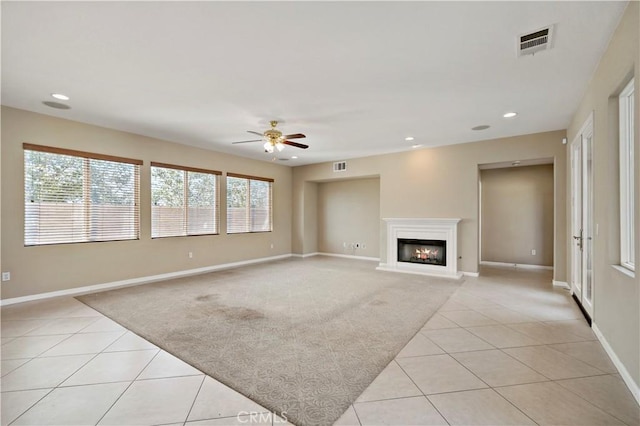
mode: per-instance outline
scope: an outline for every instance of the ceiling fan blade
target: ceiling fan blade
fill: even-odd
[[[232,142],[232,144],[239,144],[246,143],[257,142],[261,142],[262,140],[263,139],[259,139],[257,140],[252,140],[242,141]]]
[[[309,147],[308,145],[290,141],[286,140],[282,142],[283,144],[292,146],[303,149],[307,149]]]
[[[287,139],[305,138],[307,137],[304,134],[298,133],[296,134],[285,135],[284,138]]]
[[[262,137],[264,136],[263,133],[256,132],[254,131],[250,131],[250,130],[246,132],[251,133],[259,136]]]

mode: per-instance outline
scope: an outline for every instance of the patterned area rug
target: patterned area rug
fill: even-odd
[[[461,282],[413,275],[375,271],[375,263],[317,256],[309,259],[291,259],[82,296],[78,299],[160,347],[274,412],[281,413],[295,425],[330,425],[339,417],[459,286]]]

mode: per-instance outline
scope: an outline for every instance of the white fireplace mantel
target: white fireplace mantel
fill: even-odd
[[[386,263],[380,263],[377,269],[380,270],[456,278],[460,278],[463,274],[457,271],[457,226],[461,219],[457,218],[385,218],[387,233],[387,253]],[[446,266],[398,262],[398,239],[446,240]]]

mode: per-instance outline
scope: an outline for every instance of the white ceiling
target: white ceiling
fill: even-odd
[[[270,119],[280,119],[284,133],[306,133],[309,150],[287,147],[278,157],[300,156],[283,164],[293,166],[411,149],[411,145],[436,146],[566,128],[624,10],[626,2],[138,2],[3,2],[2,7],[2,104],[23,109],[267,161],[273,157],[263,152],[260,143],[231,145],[232,141],[253,139],[245,130],[264,131]],[[516,36],[555,23],[555,48],[532,56],[516,58]],[[55,110],[41,104],[55,91],[69,95],[71,110]],[[512,109],[520,114],[508,121],[501,116]],[[486,124],[492,128],[473,132],[471,127]],[[416,140],[404,141],[410,135]]]

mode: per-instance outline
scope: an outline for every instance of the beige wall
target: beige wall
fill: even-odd
[[[594,224],[598,224],[599,232],[594,238],[594,322],[622,362],[637,386],[640,382],[640,297],[638,269],[634,278],[628,276],[611,266],[620,263],[619,208],[619,165],[617,95],[630,78],[635,75],[635,99],[636,111],[634,151],[636,184],[635,193],[635,227],[636,265],[640,264],[639,236],[640,224],[640,186],[638,178],[640,174],[640,151],[638,139],[640,132],[638,113],[640,102],[640,57],[639,2],[630,3],[595,72],[568,130],[569,143],[573,140],[592,111],[594,120],[593,174],[594,186]],[[567,233],[567,244],[571,236]]]
[[[561,143],[566,134],[564,130],[434,148],[348,160],[348,171],[333,174],[331,162],[294,168],[293,198],[304,198],[304,183],[361,177],[380,176],[380,218],[403,217],[462,218],[459,228],[459,267],[461,271],[478,272],[478,238],[479,234],[478,217],[478,165],[506,161],[548,158],[553,158],[555,166],[555,211],[556,231],[554,238],[554,275],[556,280],[565,281],[566,249],[566,202],[566,146]],[[305,245],[306,235],[294,227],[293,246],[297,253],[303,254],[315,251]],[[380,257],[382,262],[386,262],[386,230],[381,222],[380,227]],[[294,203],[294,223],[301,223],[309,212],[300,209],[303,203]]]
[[[482,195],[481,210],[481,261],[553,266],[553,242],[554,180],[553,165],[538,165],[534,166],[504,168],[481,170]],[[532,256],[532,249],[536,249],[536,254]]]
[[[2,271],[11,271],[11,281],[2,283],[2,295],[3,299],[185,270],[239,261],[291,253],[292,206],[291,191],[291,168],[196,148],[15,109],[2,107],[2,214]],[[23,247],[23,142],[115,155],[144,160],[141,175],[141,238],[136,241],[108,242],[27,247]],[[150,161],[162,162],[273,178],[274,216],[273,233],[225,235],[226,226],[225,187],[223,178],[221,184],[221,235],[150,239]],[[188,259],[188,252],[193,252],[193,259]]]
[[[318,215],[317,200],[318,184],[314,182],[305,182],[305,194],[304,201],[305,211],[308,211],[308,215],[306,215],[304,223],[305,246],[310,250],[317,251],[318,243]]]
[[[324,253],[343,254],[378,258],[380,251],[379,247],[380,223],[380,181],[377,177],[373,179],[360,179],[331,182],[319,183],[317,196],[318,220],[318,251]],[[364,247],[353,248],[349,245],[355,243],[364,244]],[[345,242],[348,246],[344,247]]]

